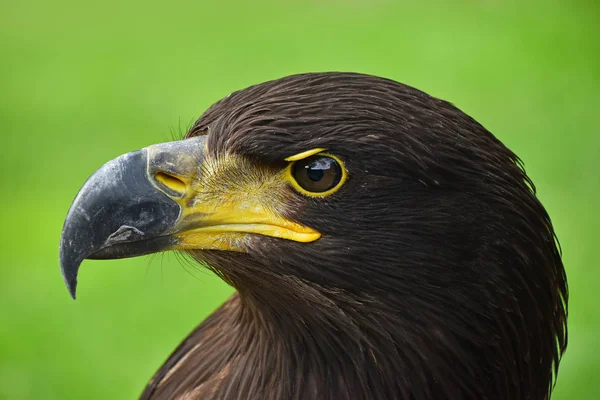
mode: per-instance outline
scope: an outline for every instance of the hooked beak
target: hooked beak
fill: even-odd
[[[322,235],[313,229],[289,220],[276,213],[270,207],[261,207],[258,200],[248,204],[251,200],[230,199],[221,191],[217,194],[213,185],[202,186],[197,183],[206,155],[206,137],[200,136],[184,140],[154,145],[119,157],[107,163],[91,176],[79,191],[66,217],[60,241],[60,261],[63,277],[71,296],[75,299],[78,270],[84,259],[116,259],[143,255],[169,250],[195,249],[245,251],[235,246],[235,239],[250,234],[257,234],[302,242],[312,242]]]

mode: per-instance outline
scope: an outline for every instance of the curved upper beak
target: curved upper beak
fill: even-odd
[[[246,251],[240,244],[249,233],[309,243],[322,235],[313,229],[287,219],[265,204],[272,200],[273,190],[259,182],[257,186],[262,188],[258,195],[255,189],[245,193],[242,184],[227,182],[218,185],[219,177],[212,176],[210,184],[203,184],[202,178],[208,168],[204,166],[206,155],[206,137],[201,136],[183,140],[155,145],[122,156],[108,162],[90,177],[80,190],[67,215],[60,240],[60,261],[63,278],[71,295],[75,299],[78,270],[84,259],[112,259],[130,257],[176,249],[197,249]],[[233,185],[239,191],[233,195],[228,191]],[[233,163],[232,168],[244,168]],[[214,160],[211,165],[219,162]]]
[[[168,249],[178,243],[173,234],[182,213],[182,206],[176,200],[184,195],[185,181],[191,179],[204,156],[205,137],[196,137],[186,140],[156,145],[121,156],[105,164],[86,181],[72,204],[65,220],[60,243],[60,260],[63,277],[71,295],[75,298],[78,269],[84,259],[103,259],[133,257]]]

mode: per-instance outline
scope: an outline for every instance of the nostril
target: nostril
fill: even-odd
[[[180,179],[172,175],[162,172],[157,172],[155,175],[155,179],[159,186],[163,188],[167,193],[173,196],[181,197],[185,194],[186,190],[186,184]]]

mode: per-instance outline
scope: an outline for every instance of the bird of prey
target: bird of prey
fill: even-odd
[[[549,400],[567,340],[567,284],[559,246],[551,221],[518,157],[482,126],[450,103],[391,80],[355,73],[305,73],[263,83],[233,93],[209,107],[182,140],[153,145],[111,160],[94,173],[82,187],[66,217],[60,244],[62,275],[74,298],[78,269],[84,259],[115,259],[172,250],[184,252],[235,288],[237,292],[192,332],[158,370],[141,395],[142,399],[382,400],[467,399]]]

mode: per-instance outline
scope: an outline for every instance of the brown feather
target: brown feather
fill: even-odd
[[[351,179],[333,196],[319,200],[298,196],[288,216],[322,232],[324,237],[309,245],[256,236],[247,254],[197,250],[190,254],[235,287],[239,292],[198,327],[169,358],[147,387],[141,399],[454,399],[484,399],[547,400],[567,341],[566,321],[568,292],[566,278],[552,224],[518,158],[486,129],[452,105],[409,87],[389,80],[357,74],[321,73],[291,76],[236,92],[212,106],[187,135],[208,134],[209,151],[215,154],[232,153],[272,168],[282,167],[285,157],[313,148],[326,148],[346,161]]]

